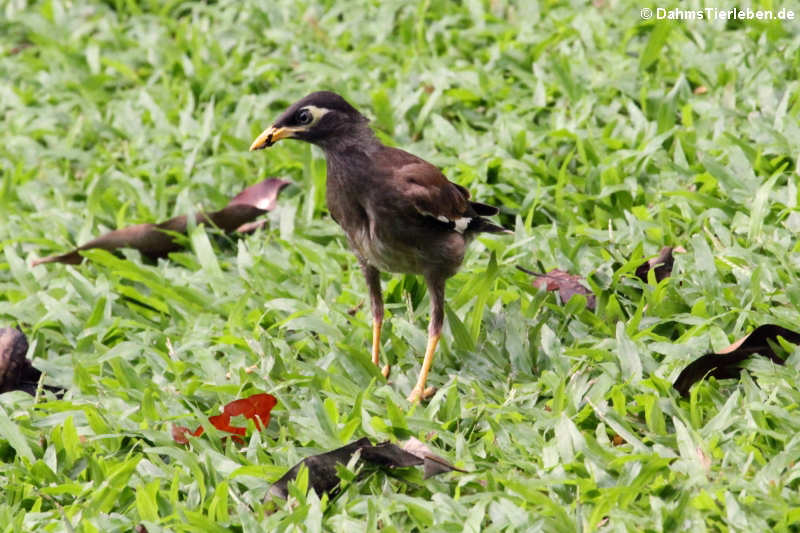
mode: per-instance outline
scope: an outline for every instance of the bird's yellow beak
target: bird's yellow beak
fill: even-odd
[[[282,139],[292,137],[295,130],[294,128],[286,127],[278,127],[272,126],[263,132],[254,140],[249,149],[251,151],[259,150],[271,146]]]

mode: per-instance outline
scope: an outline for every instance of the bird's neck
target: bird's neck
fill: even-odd
[[[362,152],[368,155],[379,149],[382,145],[371,129],[366,121],[362,123],[348,124],[347,129],[336,134],[327,136],[324,140],[316,142],[325,152],[328,157],[343,153],[357,151]]]

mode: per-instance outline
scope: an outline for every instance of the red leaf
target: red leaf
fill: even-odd
[[[262,429],[261,423],[263,423],[263,427],[265,428],[269,425],[271,411],[277,403],[277,401],[273,396],[264,393],[251,396],[248,398],[253,406],[253,411],[251,416],[247,417],[252,419],[258,429]]]
[[[213,426],[219,430],[224,431],[238,435],[242,435],[242,436],[246,434],[246,428],[242,427],[234,427],[230,425],[230,416],[224,413],[222,414],[209,417],[209,420]]]
[[[172,431],[172,436],[174,441],[180,444],[187,444],[189,443],[188,439],[186,435],[188,434],[194,436],[200,436],[204,431],[202,426],[199,426],[193,433],[189,428],[182,426],[173,426]]]
[[[268,426],[270,419],[270,412],[277,403],[275,396],[264,393],[259,393],[246,398],[234,400],[226,405],[221,414],[208,417],[211,424],[219,430],[234,434],[233,440],[241,444],[245,441],[238,437],[246,435],[246,427],[230,426],[230,417],[241,416],[252,420],[259,431]],[[194,436],[199,436],[203,434],[203,426],[198,427],[192,434],[187,427],[174,426],[172,430],[173,439],[180,444],[188,444],[186,434],[189,433]]]

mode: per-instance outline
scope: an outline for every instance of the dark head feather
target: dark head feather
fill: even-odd
[[[364,116],[341,96],[331,91],[317,91],[306,96],[293,104],[274,121],[273,127],[290,127],[295,129],[290,137],[319,145],[324,149],[339,149],[344,146],[358,145],[364,147],[371,146],[376,141],[373,134],[368,125],[368,119]],[[303,110],[312,106],[327,111],[321,118],[305,127],[303,121],[304,113],[308,112]]]

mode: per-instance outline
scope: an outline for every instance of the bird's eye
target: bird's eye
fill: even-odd
[[[302,125],[306,125],[312,122],[313,117],[310,111],[306,109],[302,109],[297,113],[296,118],[298,123]]]

